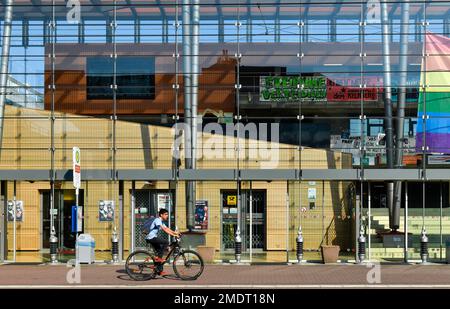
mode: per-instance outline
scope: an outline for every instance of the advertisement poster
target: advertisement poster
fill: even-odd
[[[260,102],[293,102],[301,100],[314,101],[326,101],[327,96],[326,79],[324,76],[260,76]]]
[[[72,206],[71,228],[71,230],[72,233],[82,232],[83,228],[83,206],[74,206],[76,205]]]
[[[102,222],[107,222],[114,221],[114,214],[115,208],[114,201],[110,200],[100,200],[99,203],[99,221]]]
[[[195,229],[200,230],[207,230],[208,228],[208,201],[206,200],[198,200],[196,201],[195,210]]]
[[[308,200],[311,201],[315,201],[316,199],[316,188],[308,188]]]
[[[328,102],[359,102],[362,97],[365,102],[372,101],[378,101],[380,96],[383,92],[383,87],[382,89],[383,82],[382,78],[374,76],[369,76],[365,77],[362,83],[361,82],[361,77],[356,76],[339,78],[339,77],[332,76],[327,79],[327,98]],[[368,86],[362,90],[359,84],[364,84]]]
[[[23,206],[23,201],[16,200],[15,202],[16,204],[16,222],[22,222],[23,220],[24,211]],[[7,221],[14,221],[14,201],[8,201]]]
[[[160,193],[158,194],[157,195],[157,203],[158,207],[157,211],[159,212],[160,209],[165,209],[169,211],[170,211],[171,201],[171,197],[169,193]]]

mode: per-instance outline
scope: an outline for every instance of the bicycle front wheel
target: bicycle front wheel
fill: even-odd
[[[198,278],[202,273],[204,269],[204,263],[201,257],[197,252],[190,250],[184,250],[178,255],[174,258],[173,265],[174,272],[180,279],[185,280],[194,280]]]
[[[127,259],[125,266],[127,274],[133,279],[137,281],[142,281],[152,279],[156,276],[155,267],[153,257],[150,253],[144,250],[140,251],[136,251],[130,254]]]

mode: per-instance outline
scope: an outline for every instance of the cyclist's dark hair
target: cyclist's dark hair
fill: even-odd
[[[162,214],[168,213],[168,210],[167,210],[163,208],[164,209],[160,209],[159,212],[159,216],[164,215]]]

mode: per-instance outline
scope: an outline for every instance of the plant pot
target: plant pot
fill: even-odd
[[[339,246],[331,245],[323,245],[321,246],[322,260],[324,264],[331,263],[337,263],[337,262],[339,255],[340,248]]]
[[[200,255],[205,263],[212,263],[214,260],[215,251],[215,247],[200,245],[201,246],[197,246],[197,251]]]

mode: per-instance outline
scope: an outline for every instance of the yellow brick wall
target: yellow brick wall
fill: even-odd
[[[307,206],[307,183],[276,181],[259,181],[252,184],[253,189],[265,189],[267,195],[266,226],[267,232],[266,245],[268,250],[284,250],[287,245],[292,249],[300,220],[307,236],[305,238],[305,248],[317,248],[322,240],[322,182],[316,182],[317,193],[316,209],[299,214],[300,206]],[[50,169],[50,145],[51,131],[48,111],[36,110],[6,106],[5,112],[3,148],[0,154],[0,169]],[[83,169],[110,169],[113,165],[111,153],[112,124],[111,120],[56,113],[55,130],[55,169],[72,169],[72,147],[76,145],[81,148],[81,163]],[[117,120],[117,144],[116,169],[170,169],[172,165],[171,149],[173,137],[171,128],[144,125]],[[110,240],[113,223],[98,222],[98,200],[103,199],[116,200],[116,226],[119,219],[118,182],[94,181],[82,181],[85,197],[84,210],[86,231],[94,236],[97,250],[110,250]],[[17,199],[24,201],[25,207],[24,223],[17,223],[17,250],[38,250],[42,247],[41,214],[42,210],[39,190],[50,190],[49,182],[17,182]],[[277,168],[298,168],[301,158],[302,168],[351,168],[351,155],[337,152],[306,148],[299,154],[295,146],[265,142],[260,142],[258,147],[270,149],[279,147],[278,162]],[[328,242],[345,244],[345,239],[339,239],[337,231],[344,235],[350,225],[346,218],[347,201],[345,197],[348,183],[324,183],[324,224]],[[252,169],[267,168],[271,158],[253,158],[248,148],[255,145],[255,141],[241,140],[242,150],[238,158],[234,150],[234,138],[227,135],[219,145],[227,157],[220,159],[208,159],[206,155],[198,160],[197,168],[236,168],[239,158],[239,167]],[[236,190],[236,182],[210,181],[198,181],[196,199],[208,199],[210,220],[206,243],[220,249],[221,241],[221,189]],[[124,181],[124,248],[128,249],[130,245],[130,232],[131,181]],[[186,229],[185,196],[184,182],[180,181],[176,191],[176,220],[180,230]],[[151,186],[144,182],[136,182],[136,189],[169,189],[169,182],[154,182]],[[8,223],[9,248],[12,248],[12,224]],[[61,184],[61,189],[73,189],[71,181]],[[289,219],[286,215],[286,195],[289,191]],[[8,182],[8,199],[12,198],[12,182]],[[286,245],[286,223],[291,234]],[[202,134],[203,141],[209,140],[212,135]],[[242,182],[242,189],[248,189],[248,182]],[[345,214],[341,220],[337,213]]]

